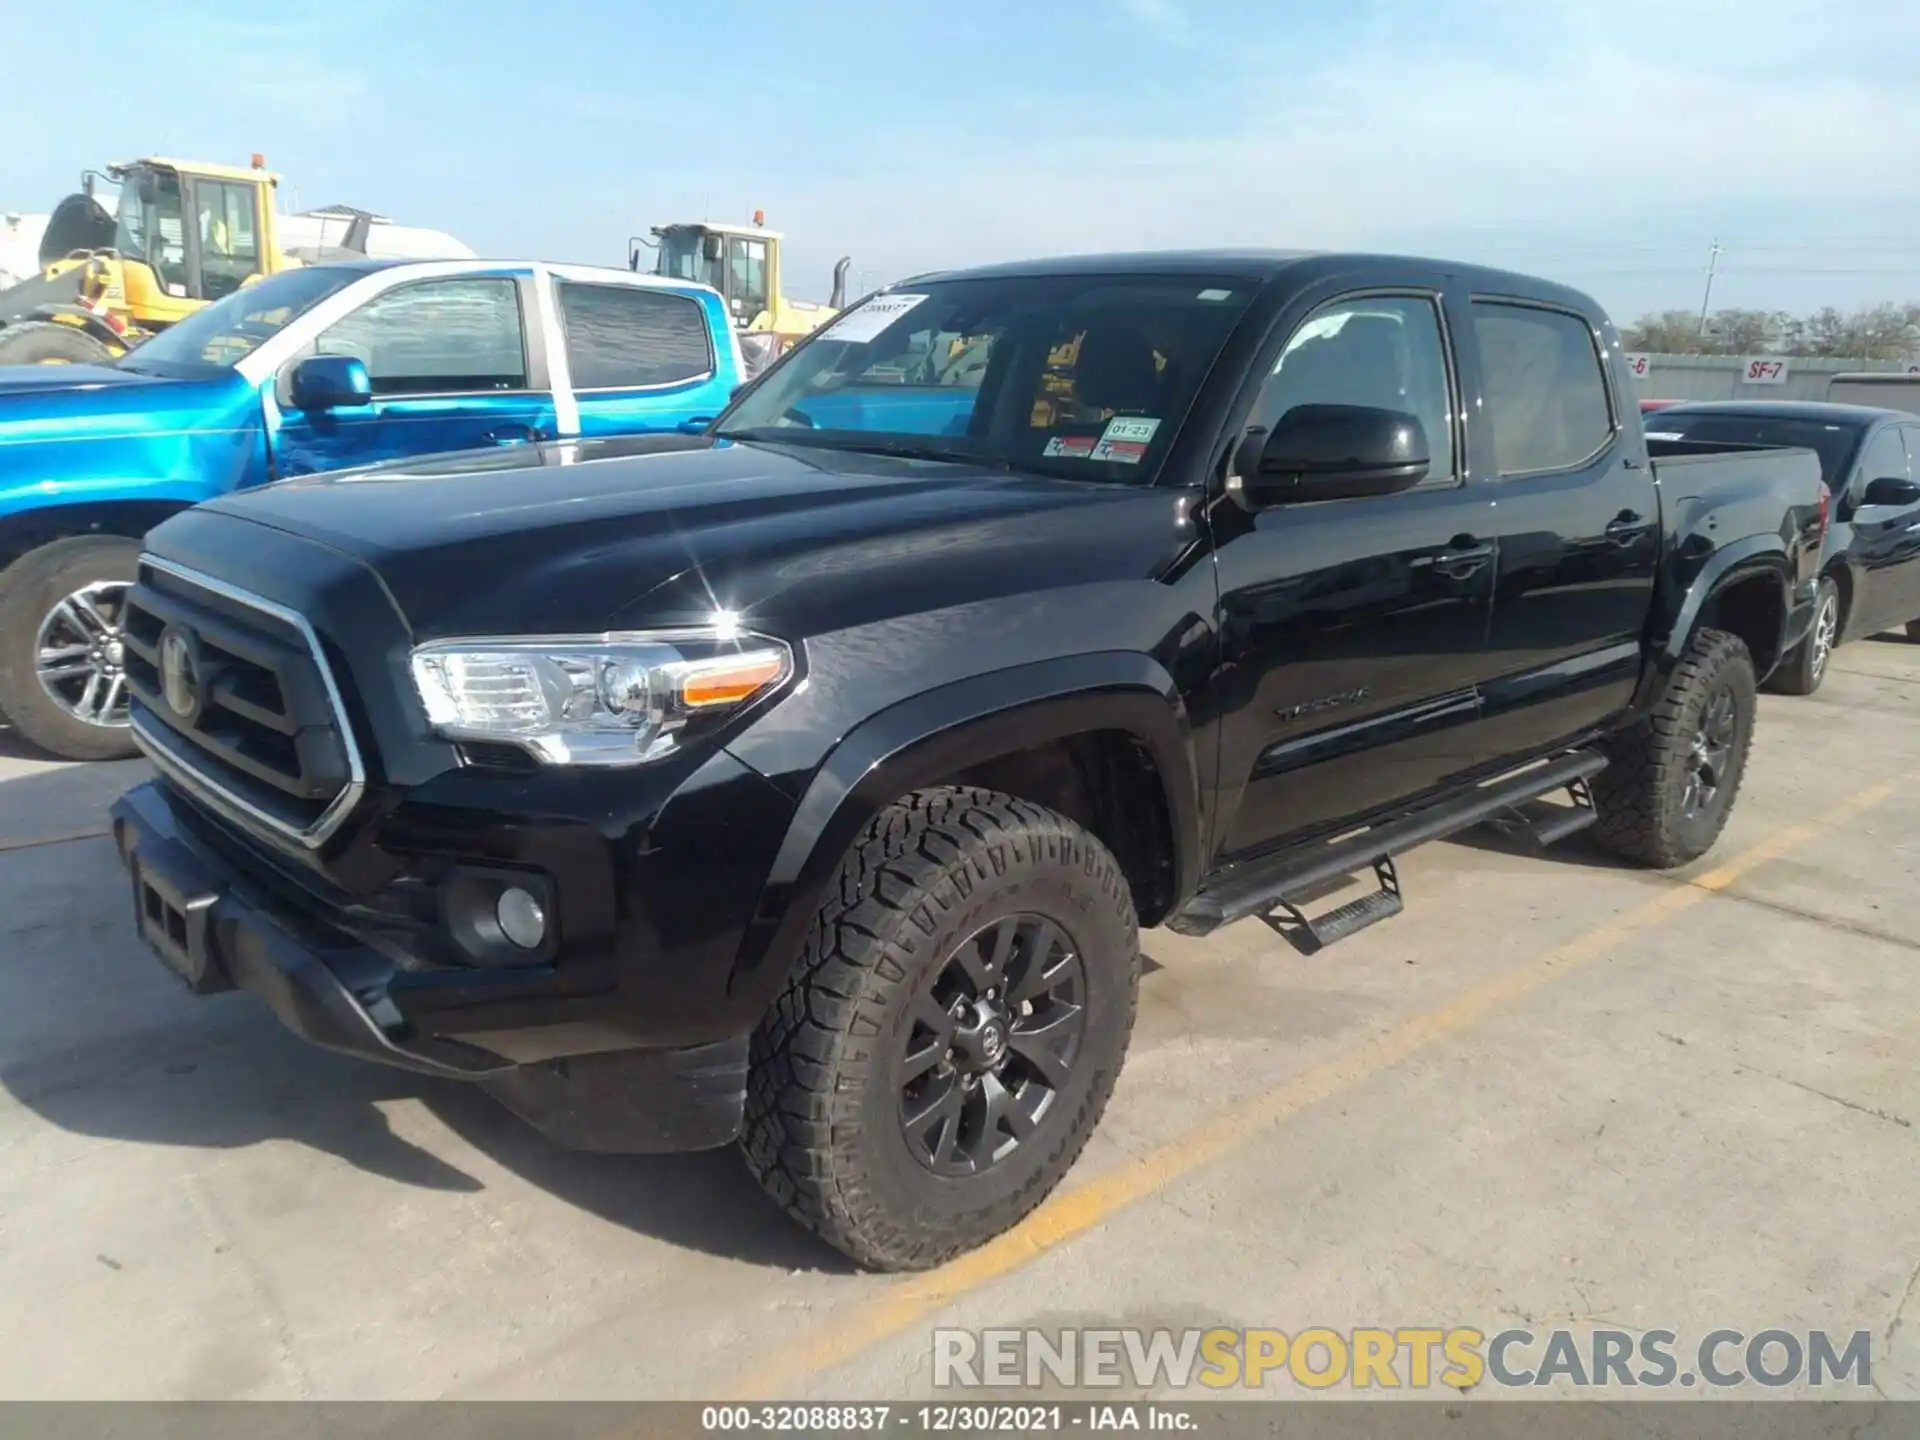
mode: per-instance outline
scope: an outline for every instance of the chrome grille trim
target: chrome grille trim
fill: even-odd
[[[137,709],[131,717],[135,742],[157,769],[243,827],[309,849],[317,849],[343,824],[365,791],[366,771],[342,696],[316,632],[304,616],[253,593],[197,571],[143,552],[138,563],[286,623],[303,638],[322,682],[345,755],[349,781],[310,826],[297,826],[268,812],[176,758],[159,738],[147,733],[147,724]]]

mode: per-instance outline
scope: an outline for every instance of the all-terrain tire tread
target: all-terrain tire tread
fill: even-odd
[[[1608,742],[1609,764],[1592,782],[1598,816],[1590,832],[1597,844],[1623,858],[1651,868],[1672,868],[1698,857],[1681,845],[1665,819],[1671,812],[1674,789],[1683,782],[1689,747],[1688,706],[1723,668],[1736,665],[1748,671],[1747,690],[1752,694],[1752,659],[1744,641],[1727,632],[1703,628],[1694,636],[1662,695],[1648,716]],[[1744,777],[1753,728],[1750,723],[1742,729],[1739,752],[1723,813],[1730,813]]]
[[[796,1221],[865,1266],[887,1270],[922,1269],[939,1263],[1012,1225],[1038,1205],[1075,1161],[1105,1108],[1119,1065],[1095,1075],[1077,1114],[1057,1132],[1057,1145],[1029,1181],[985,1212],[948,1226],[913,1223],[885,1213],[867,1190],[852,1145],[858,1129],[848,1071],[883,1065],[882,1055],[856,1022],[859,1004],[879,965],[898,972],[890,938],[909,925],[931,933],[937,915],[962,904],[975,884],[1032,854],[1077,866],[1089,886],[1124,917],[1129,944],[1124,1015],[1129,1035],[1136,1007],[1139,971],[1137,918],[1122,870],[1106,847],[1075,823],[1039,804],[975,787],[942,787],[912,793],[874,817],[851,845],[815,916],[792,976],[753,1036],[741,1147],[752,1173]]]

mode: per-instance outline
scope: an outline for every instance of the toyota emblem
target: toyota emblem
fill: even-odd
[[[170,627],[162,635],[159,647],[159,665],[162,694],[170,710],[183,721],[191,721],[198,712],[201,701],[201,685],[196,650],[191,637]]]

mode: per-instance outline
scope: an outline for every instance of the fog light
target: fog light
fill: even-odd
[[[502,934],[515,945],[528,950],[538,949],[545,935],[546,917],[542,907],[534,895],[519,887],[509,887],[502,892],[496,905],[496,917]]]

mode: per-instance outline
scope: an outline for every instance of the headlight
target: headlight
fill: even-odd
[[[627,766],[671,754],[689,728],[716,721],[783,683],[793,672],[792,650],[782,641],[741,632],[731,625],[708,629],[623,633],[594,637],[469,639],[429,644],[412,651],[411,672],[433,729],[445,738],[502,742],[520,746],[548,765]]]

